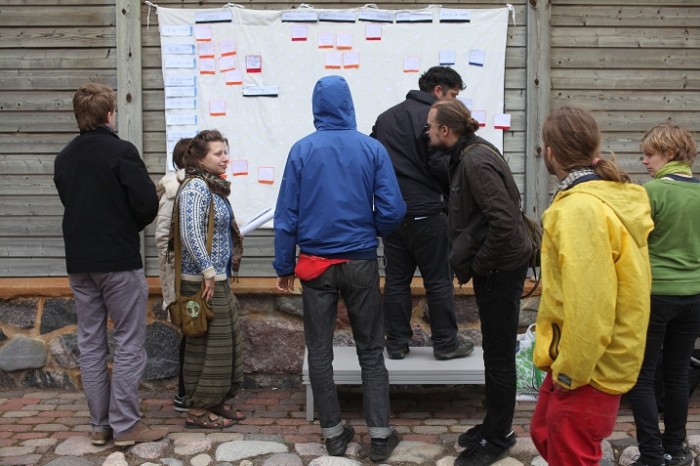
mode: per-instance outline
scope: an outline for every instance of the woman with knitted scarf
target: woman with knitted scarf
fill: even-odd
[[[210,302],[214,316],[205,335],[186,339],[183,373],[185,392],[184,404],[189,408],[185,425],[189,428],[218,429],[229,427],[239,420],[245,419],[245,415],[227,404],[236,395],[239,385],[243,382],[242,340],[239,322],[239,306],[229,284],[231,276],[238,271],[242,253],[242,241],[228,197],[231,184],[221,177],[226,171],[229,161],[227,141],[219,131],[203,130],[191,140],[184,157],[186,177],[178,194],[177,203],[182,250],[175,252],[182,255],[181,288],[182,295],[193,295],[202,287],[202,298]],[[211,252],[206,247],[209,217],[213,199],[214,225]]]
[[[689,398],[688,375],[691,355],[696,339],[700,334],[700,214],[700,180],[693,177],[691,168],[698,151],[692,133],[670,122],[655,126],[644,136],[641,147],[644,153],[643,162],[653,179],[644,185],[649,195],[655,227],[649,237],[649,251],[652,274],[651,310],[644,360],[637,382],[629,394],[635,420],[640,456],[633,466],[682,466],[694,464],[692,455],[684,445]],[[664,434],[660,432],[657,406],[654,387],[657,368],[662,371],[664,390]]]

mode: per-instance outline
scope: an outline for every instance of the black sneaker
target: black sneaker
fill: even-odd
[[[664,454],[665,464],[667,466],[688,466],[693,465],[693,456],[687,448],[683,447],[681,450],[674,455],[668,454],[669,453]]]
[[[504,448],[494,445],[483,438],[472,447],[465,450],[455,459],[454,466],[487,466],[492,464],[505,457],[510,449],[516,442],[515,435],[507,437],[509,446]]]
[[[334,456],[343,456],[350,441],[354,438],[355,432],[354,428],[349,425],[345,425],[342,432],[339,436],[326,439],[325,442],[326,449],[329,455]]]
[[[392,453],[400,441],[397,431],[393,431],[391,435],[384,439],[372,438],[370,448],[370,459],[374,462],[382,461],[390,457]]]
[[[188,410],[184,403],[184,396],[176,395],[174,398],[173,402],[174,410],[180,412],[187,412]]]
[[[460,447],[466,448],[470,448],[479,442],[482,438],[480,434],[482,425],[480,424],[471,428],[462,434],[458,438],[458,443]],[[505,437],[509,442],[511,438],[515,438],[515,433],[511,430],[509,434]]]
[[[457,358],[461,358],[469,356],[473,352],[474,346],[472,342],[466,341],[462,341],[451,351],[446,352],[442,352],[434,351],[434,357],[439,360],[445,360]]]
[[[404,359],[410,351],[411,350],[407,347],[403,347],[405,348],[389,350],[387,347],[387,352],[389,359],[393,359],[397,360]]]

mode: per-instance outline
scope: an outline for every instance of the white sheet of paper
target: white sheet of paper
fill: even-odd
[[[164,67],[167,69],[172,69],[176,68],[189,69],[195,68],[195,58],[190,56],[182,55],[169,55],[164,57]]]
[[[192,36],[192,26],[188,24],[184,24],[182,25],[160,25],[160,31],[163,36]]]
[[[196,86],[196,76],[192,75],[169,75],[164,77],[164,86],[168,87],[179,86]]]
[[[319,32],[317,37],[318,43],[318,48],[332,48],[335,42],[334,33],[330,32]]]
[[[220,41],[219,46],[221,55],[224,56],[235,55],[237,51],[236,44],[234,40],[230,39],[225,39]]]
[[[469,64],[472,65],[479,66],[483,66],[485,62],[485,51],[481,50],[471,50],[470,53],[469,60]]]
[[[195,50],[194,44],[165,43],[162,46],[162,55],[193,55]]]
[[[482,110],[474,110],[470,113],[472,113],[472,117],[479,122],[480,126],[485,126],[486,124],[486,111]]]
[[[355,68],[359,67],[360,61],[359,57],[359,53],[353,51],[351,52],[345,52],[342,57],[343,61],[343,68]]]
[[[196,109],[196,98],[165,98],[165,109]]]
[[[329,52],[325,54],[325,68],[340,68],[342,64],[342,54],[339,52]]]
[[[193,112],[177,113],[166,112],[165,120],[167,126],[193,125],[197,125],[197,114]]]
[[[307,40],[308,36],[308,26],[305,24],[291,24],[291,40]]]
[[[196,97],[196,87],[192,86],[193,87],[165,87],[165,97]]]
[[[445,65],[454,65],[456,61],[456,52],[453,50],[439,50],[439,64],[444,66]]]
[[[215,43],[211,42],[203,42],[198,44],[198,56],[201,58],[214,58],[216,55]]]
[[[199,60],[199,65],[200,73],[208,73],[212,74],[216,72],[216,60],[213,58],[203,58]]]
[[[340,49],[348,49],[352,48],[352,35],[347,33],[338,33],[336,36],[336,47]]]
[[[248,164],[247,160],[243,159],[237,160],[232,160],[231,165],[232,175],[248,175]]]
[[[238,69],[234,69],[236,70],[227,71],[225,74],[225,80],[227,85],[242,84],[242,71]]]
[[[195,26],[194,31],[195,39],[198,41],[204,41],[204,42],[212,40],[212,30],[211,26],[206,26],[202,25],[200,26]]]
[[[509,129],[511,126],[511,115],[509,114],[496,114],[494,118],[494,127],[500,129]]]
[[[211,100],[209,103],[209,111],[210,115],[215,116],[222,116],[226,115],[226,101],[222,100]]]
[[[372,23],[366,24],[365,32],[367,40],[380,40],[382,36],[382,29],[380,24]]]
[[[274,167],[258,167],[258,181],[264,183],[270,183],[274,182]]]
[[[229,55],[230,56],[225,56],[220,58],[219,61],[219,69],[223,72],[224,72],[236,69],[236,63],[235,56]]]
[[[262,66],[262,59],[261,55],[246,55],[246,69],[249,70],[261,70]]]
[[[420,70],[420,61],[419,57],[404,57],[403,62],[403,72],[416,72]]]

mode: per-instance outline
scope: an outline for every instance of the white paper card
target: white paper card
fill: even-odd
[[[274,167],[258,167],[258,181],[262,183],[274,183]]]
[[[306,41],[308,37],[308,26],[304,24],[291,24],[291,41]]]
[[[279,86],[243,86],[243,96],[277,96],[279,93]]]
[[[472,50],[470,51],[469,60],[469,64],[472,65],[479,66],[483,66],[485,61],[485,51],[481,50]]]
[[[404,57],[403,62],[403,72],[418,72],[420,68],[420,61],[419,57]]]
[[[228,9],[224,10],[208,11],[199,11],[195,13],[195,23],[216,22],[232,22],[232,12]]]
[[[280,16],[282,22],[287,22],[318,22],[318,12],[312,10],[310,11],[305,9],[303,10],[291,10],[283,11]]]
[[[486,124],[486,111],[482,110],[474,110],[471,112],[473,118],[478,121],[480,126],[485,126]]]
[[[201,58],[214,58],[216,54],[215,44],[212,42],[204,42],[198,44],[198,56]]]
[[[213,58],[202,58],[199,62],[199,68],[201,74],[215,74],[216,70],[216,60]]]
[[[236,70],[232,70],[225,73],[225,80],[227,85],[243,84],[242,83],[242,71],[238,69],[234,69]]]
[[[334,34],[331,32],[319,32],[317,37],[318,43],[318,48],[332,48],[334,45]]]
[[[235,56],[226,56],[221,58],[220,57],[219,64],[220,70],[223,72],[230,71],[236,69],[236,63]]]
[[[195,68],[196,61],[194,57],[179,55],[168,55],[164,57],[164,68],[169,69],[179,68],[190,69]]]
[[[454,9],[440,8],[439,20],[442,22],[448,22],[452,21],[457,22],[470,22],[470,10],[466,9]]]
[[[360,53],[352,51],[354,52],[345,52],[342,57],[343,63],[343,68],[359,68],[360,63],[359,54]]]
[[[169,128],[167,132],[167,139],[171,141],[178,141],[185,138],[193,138],[197,133],[197,128],[191,128],[187,129],[183,128]]]
[[[196,109],[196,98],[165,98],[165,109]]]
[[[496,114],[494,118],[494,127],[500,129],[510,129],[511,125],[511,114]]]
[[[165,87],[165,97],[196,97],[196,87]]]
[[[160,25],[160,31],[163,36],[192,36],[192,26],[187,24],[182,25]]]
[[[325,54],[325,68],[340,68],[342,64],[342,54],[339,52],[330,52]]]
[[[192,112],[178,113],[166,112],[166,125],[170,126],[193,125],[197,125],[197,114]]]
[[[229,39],[225,39],[220,41],[219,46],[221,55],[224,56],[235,55],[237,51],[236,44],[234,40]]]
[[[196,86],[196,77],[193,75],[171,75],[164,78],[164,84],[166,87],[179,86]]]
[[[340,49],[348,49],[352,48],[352,35],[347,33],[338,33],[336,37],[336,47]]]
[[[355,22],[355,13],[352,11],[320,11],[317,18],[321,21],[349,22]]]
[[[198,41],[212,41],[212,28],[209,26],[195,26],[194,31],[195,39]]]
[[[211,100],[209,103],[209,114],[213,116],[221,116],[226,115],[226,101],[222,100]]]
[[[168,43],[164,43],[162,49],[163,55],[193,55],[195,51],[195,48],[193,44],[186,44]]]
[[[364,9],[366,10],[361,10],[358,14],[358,19],[364,21],[385,22],[394,23],[394,16],[393,12],[379,11],[375,11],[368,9]]]
[[[380,24],[372,23],[366,25],[366,40],[381,40],[382,34],[382,29]]]
[[[445,65],[454,65],[456,60],[456,52],[453,50],[439,50],[439,64],[444,66]]]
[[[233,175],[248,175],[248,162],[244,158],[239,160],[232,160],[231,163],[232,168],[231,168]]]

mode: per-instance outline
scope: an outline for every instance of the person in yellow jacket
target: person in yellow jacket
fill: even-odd
[[[642,363],[650,311],[651,275],[647,239],[653,227],[648,196],[643,188],[629,182],[629,177],[611,161],[599,158],[601,137],[597,124],[588,112],[574,107],[562,107],[553,111],[546,119],[542,129],[547,170],[561,181],[551,206],[543,214],[544,235],[541,253],[542,293],[536,325],[534,363],[547,374],[540,391],[530,430],[535,446],[550,466],[597,465],[602,456],[601,441],[613,432],[621,396],[634,386]]]

